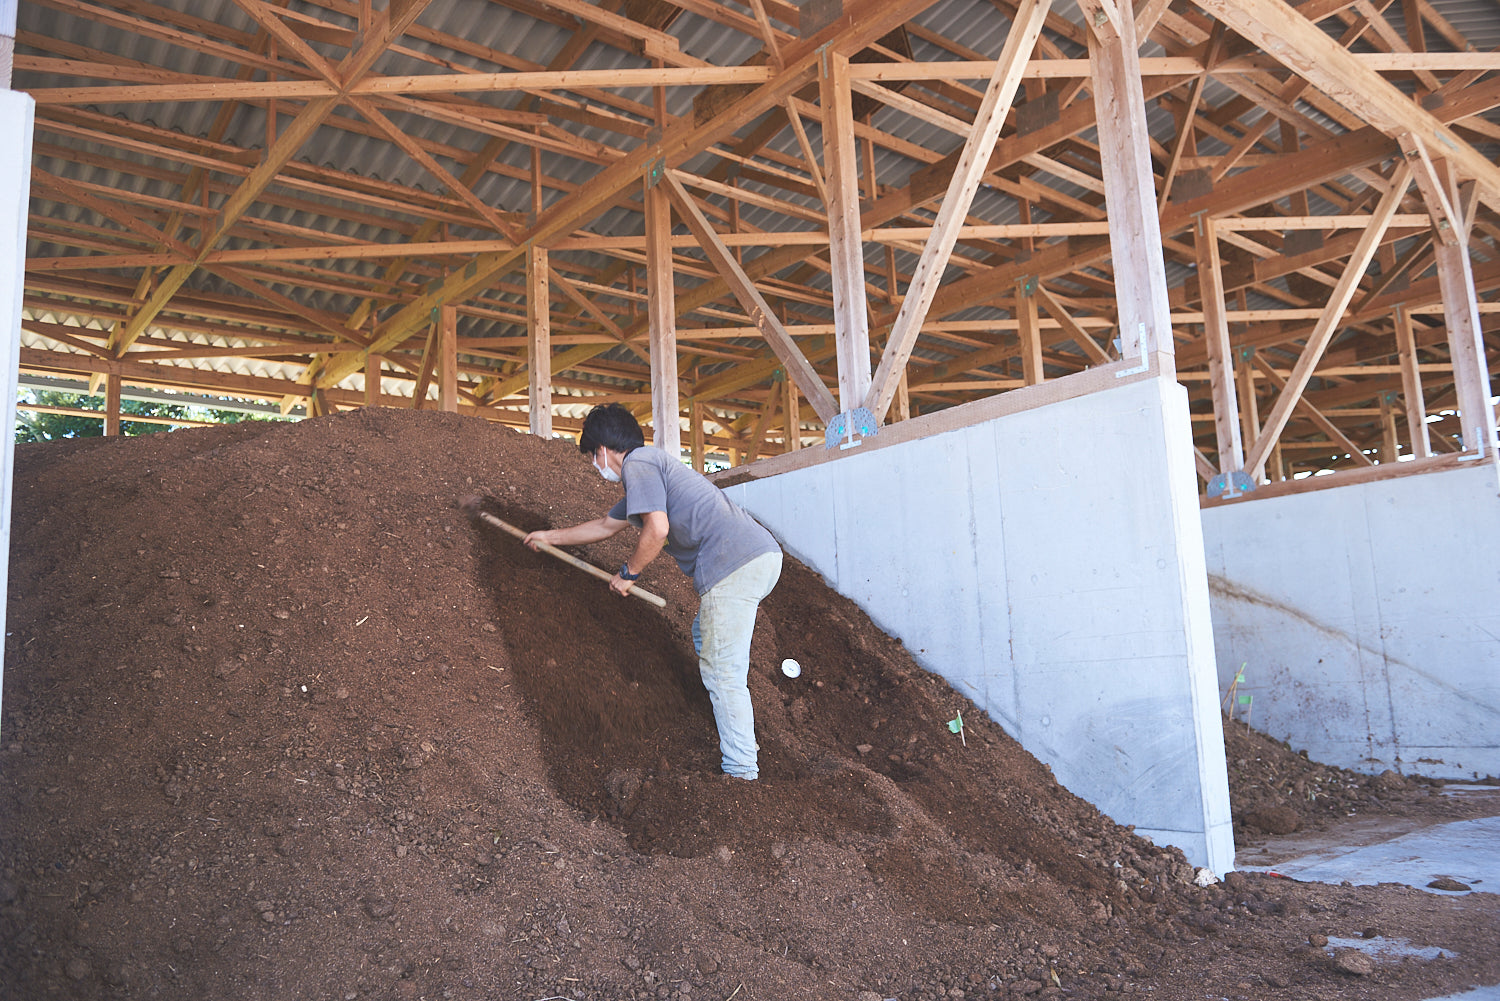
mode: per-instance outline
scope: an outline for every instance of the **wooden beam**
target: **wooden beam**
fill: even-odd
[[[220,209],[215,226],[197,245],[194,263],[175,266],[157,287],[145,304],[131,317],[113,346],[117,355],[122,354],[141,335],[198,267],[205,255],[217,245],[274,180],[281,170],[340,104],[342,98],[431,0],[410,0],[398,6],[394,3],[379,15],[374,29],[359,48],[349,53],[336,70],[342,83],[338,94],[310,100],[251,172]]]
[[[695,396],[689,399],[690,448],[692,468],[699,473],[705,472],[705,447],[703,423],[704,419],[704,409]]]
[[[1382,393],[1380,399],[1382,440],[1379,460],[1383,463],[1392,463],[1399,460],[1400,449],[1396,417],[1390,394]]]
[[[683,67],[501,72],[372,77],[345,88],[320,80],[239,81],[196,78],[189,82],[111,86],[42,88],[34,92],[39,106],[57,106],[226,101],[315,100],[340,95],[355,97],[389,97],[399,95],[446,95],[451,94],[632,89],[652,86],[697,88],[718,85],[759,85],[773,78],[776,70],[769,66],[701,66]]]
[[[1435,167],[1425,145],[1419,137],[1410,133],[1403,133],[1396,138],[1413,169],[1413,179],[1421,194],[1431,220],[1435,237],[1439,243],[1453,244],[1463,237],[1463,224],[1443,188]]]
[[[784,104],[788,119],[798,140],[806,167],[813,181],[820,202],[826,207],[829,203],[828,189],[824,177],[809,140],[795,101],[789,100]]]
[[[801,436],[801,395],[794,380],[786,377],[781,383],[785,396],[784,407],[787,451],[796,451],[802,447]]]
[[[1038,277],[1033,293],[1038,303],[1059,326],[1095,364],[1109,364],[1112,360],[1103,347],[1072,316],[1065,307],[1042,283]]]
[[[739,265],[732,253],[718,238],[702,211],[680,182],[675,171],[665,170],[658,186],[663,187],[713,265],[728,284],[743,308],[781,361],[789,377],[793,379],[824,422],[830,422],[839,412],[837,404],[817,373],[780,322],[754,284]]]
[[[450,173],[413,138],[409,136],[366,101],[354,98],[350,101],[363,115],[393,142],[402,149],[494,229],[506,237],[508,246],[516,246],[519,242],[516,228],[499,212],[478,197],[461,181]],[[618,339],[624,340],[623,332],[594,302],[586,297],[564,276],[553,270],[550,279],[562,291],[598,321]],[[534,160],[537,151],[533,149]]]
[[[764,112],[781,103],[816,76],[820,52],[826,45],[857,52],[930,6],[935,0],[852,0],[844,5],[844,14],[822,30],[783,49],[787,69],[733,103],[703,125],[682,120],[663,131],[660,141],[644,144],[606,168],[567,197],[557,201],[521,236],[534,243],[547,245],[592,218],[638,181],[653,163],[675,166],[728,136]],[[420,327],[427,312],[440,302],[461,301],[492,283],[497,274],[512,268],[521,251],[513,250],[477,256],[448,276],[440,285],[409,302],[381,325],[371,349],[379,351],[402,341]],[[348,374],[337,361],[328,374],[338,379]]]
[[[1196,156],[1196,130],[1195,119],[1209,75],[1208,71],[1217,62],[1224,43],[1225,30],[1223,24],[1214,25],[1204,60],[1206,71],[1193,82],[1188,100],[1177,121],[1178,133],[1170,155],[1163,171],[1158,201],[1158,209],[1167,203],[1184,153]],[[1137,22],[1137,38],[1141,37],[1139,33],[1139,22]]]
[[[1242,470],[1244,465],[1243,445],[1227,318],[1215,220],[1208,217],[1200,217],[1198,230],[1195,235],[1198,279],[1204,317],[1205,338],[1209,363],[1211,391],[1214,407],[1217,452],[1220,473]]]
[[[778,401],[784,395],[773,388],[773,391],[767,394],[767,399],[757,418],[749,435],[750,444],[746,456],[746,462],[753,462],[757,460],[765,443],[765,437],[772,423],[778,407]]]
[[[1370,69],[1283,0],[1203,0],[1198,5],[1281,62],[1286,67],[1389,136],[1412,133],[1435,140],[1462,176],[1478,181],[1482,198],[1493,208],[1500,208],[1500,168],[1427,110]]]
[[[1306,415],[1313,423],[1327,434],[1332,442],[1349,453],[1352,459],[1361,465],[1373,465],[1373,461],[1363,453],[1362,449],[1348,438],[1323,412],[1302,396],[1297,400],[1296,409]],[[1253,364],[1277,390],[1284,390],[1286,383],[1262,355],[1255,355],[1252,360]]]
[[[1405,191],[1410,179],[1410,168],[1403,159],[1396,166],[1387,191],[1372,214],[1370,226],[1363,235],[1330,297],[1322,316],[1309,336],[1290,377],[1245,457],[1245,469],[1259,473],[1313,373],[1327,345],[1337,331],[1339,323]]]
[[[602,91],[656,87],[755,86],[774,78],[775,65],[712,66],[695,65],[601,70],[546,70],[377,76],[362,80],[347,90],[350,95],[378,97],[561,91]],[[37,88],[31,92],[40,106],[238,101],[243,102],[312,100],[339,92],[336,85],[316,79],[249,81],[100,64],[90,65],[33,56],[16,56],[16,69],[142,82],[132,85]],[[1500,53],[1471,51],[1447,53],[1347,53],[1351,61],[1374,74],[1492,72],[1500,68]],[[890,82],[988,79],[996,63],[990,60],[887,62],[855,64],[850,81]],[[1087,80],[1091,70],[1087,59],[1048,58],[1031,60],[1021,74],[1028,80]],[[1201,75],[1207,68],[1201,57],[1183,55],[1140,59],[1143,77]],[[1249,54],[1224,61],[1211,68],[1216,76],[1264,74],[1268,58]],[[247,51],[235,50],[232,57],[246,63]],[[166,76],[171,82],[145,82]],[[269,65],[261,67],[271,71],[284,67]]]
[[[441,350],[441,325],[439,316],[434,316],[428,335],[415,382],[412,400],[412,409],[425,409],[432,379]],[[318,385],[318,370],[326,359],[318,355],[318,363],[310,366],[306,375],[307,380],[313,388],[312,400],[314,408],[318,407],[319,400],[318,389],[325,388]],[[441,306],[436,312],[441,314]]]
[[[1036,282],[1035,278],[1016,283],[1015,314],[1019,322],[1018,335],[1022,362],[1024,385],[1037,385],[1045,380],[1037,300],[1033,293]]]
[[[1258,397],[1256,390],[1253,361],[1255,351],[1254,347],[1246,347],[1237,352],[1236,357],[1237,364],[1234,370],[1237,386],[1237,399],[1240,405],[1240,419],[1242,440],[1253,442],[1260,433],[1261,426]],[[1255,470],[1248,470],[1252,479],[1260,483],[1264,478],[1261,473]]]
[[[1403,306],[1397,306],[1393,316],[1402,378],[1403,394],[1409,439],[1413,453],[1419,458],[1429,458],[1432,454],[1431,445],[1426,418],[1424,391],[1418,364],[1413,326],[1410,314]]]
[[[966,143],[959,156],[936,220],[913,274],[878,367],[862,403],[881,422],[896,393],[897,386],[935,296],[957,239],[956,229],[964,223],[991,156],[1021,80],[1021,73],[1036,43],[1052,0],[1021,0]]]
[[[1193,451],[1195,466],[1198,475],[1205,483],[1211,481],[1217,475],[1217,471],[1213,465],[1204,455],[1201,450],[1195,447]]]

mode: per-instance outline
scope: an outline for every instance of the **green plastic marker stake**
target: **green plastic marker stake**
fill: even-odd
[[[948,727],[951,733],[955,733],[960,735],[962,743],[966,748],[966,738],[964,734],[964,727],[960,710],[954,720],[948,722]]]

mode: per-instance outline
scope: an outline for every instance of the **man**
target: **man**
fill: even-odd
[[[758,778],[758,746],[755,741],[753,711],[747,685],[751,642],[758,606],[779,580],[783,555],[773,536],[702,476],[658,448],[645,448],[642,429],[631,413],[618,403],[594,407],[586,417],[578,445],[604,479],[623,484],[626,496],[601,518],[566,528],[531,532],[522,541],[535,550],[537,542],[558,546],[587,544],[610,538],[630,524],[641,530],[636,549],[608,585],[622,597],[663,548],[694,582],[701,603],[692,630],[702,679],[709,694],[720,739],[723,772],[748,781]]]

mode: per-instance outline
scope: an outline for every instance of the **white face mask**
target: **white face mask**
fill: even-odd
[[[612,483],[619,482],[621,478],[619,473],[616,472],[607,465],[607,457],[605,467],[600,467],[597,461],[593,462],[594,467],[605,480]]]

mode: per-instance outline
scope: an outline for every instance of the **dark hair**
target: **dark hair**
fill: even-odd
[[[635,417],[622,404],[612,403],[593,407],[586,416],[579,439],[579,450],[587,455],[592,455],[602,446],[624,454],[644,445],[643,431]]]

